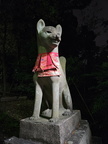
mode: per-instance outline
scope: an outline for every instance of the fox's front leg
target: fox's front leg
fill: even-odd
[[[67,108],[62,115],[67,116],[71,115],[73,110],[72,101],[71,95],[70,92],[68,85],[66,85],[63,91],[63,94],[66,105]]]
[[[50,122],[54,122],[58,120],[59,116],[59,76],[55,77],[51,77],[52,83],[52,119],[51,117]]]
[[[42,90],[39,84],[37,83],[39,82],[36,82],[35,95],[34,109],[32,117],[29,118],[32,119],[38,119],[40,115],[40,112],[42,100],[42,94],[43,96],[42,91]]]

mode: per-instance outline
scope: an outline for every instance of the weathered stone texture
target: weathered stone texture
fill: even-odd
[[[74,144],[92,144],[91,137],[91,133],[90,129],[89,124],[86,120],[81,120],[79,127],[76,129],[75,128],[75,132],[74,130],[70,137],[68,141]]]
[[[20,138],[13,137],[9,139],[5,140],[5,144],[100,144],[99,142],[95,141],[91,141],[91,133],[90,129],[89,124],[86,120],[81,120],[81,116],[80,111],[76,110],[75,110],[73,114],[69,117],[63,117],[65,116],[60,117],[59,121],[54,123],[52,123],[45,119],[42,119],[42,118],[37,121],[31,120],[28,118],[21,120],[20,127]]]
[[[70,117],[62,116],[57,122],[53,123],[46,121],[41,122],[41,119],[40,122],[36,122],[33,120],[29,120],[29,118],[28,118],[21,120],[20,125],[20,137],[26,139],[30,139],[35,141],[42,142],[49,144],[64,144],[65,140],[68,139],[73,130],[75,130],[76,126],[77,128],[79,124],[81,119],[80,111],[74,111],[72,115]]]

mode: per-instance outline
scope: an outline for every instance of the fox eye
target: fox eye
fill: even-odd
[[[46,32],[50,34],[51,32],[52,31],[48,31]]]

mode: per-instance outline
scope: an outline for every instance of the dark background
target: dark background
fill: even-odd
[[[37,55],[36,29],[36,25],[37,21],[41,18],[45,21],[46,25],[55,26],[60,23],[63,29],[62,39],[61,43],[59,47],[60,56],[62,55],[66,57],[67,61],[67,78],[72,96],[73,99],[74,109],[80,109],[82,113],[82,118],[88,120],[90,124],[93,135],[102,137],[103,143],[107,143],[107,139],[108,119],[107,117],[108,113],[108,44],[106,39],[106,45],[102,46],[97,45],[95,40],[100,33],[95,33],[95,27],[90,28],[90,25],[87,23],[80,24],[80,28],[78,22],[78,18],[73,13],[73,9],[83,10],[90,5],[93,0],[29,0],[0,0],[0,96],[1,98],[9,96],[26,96],[30,99],[34,99],[34,85],[32,81],[32,75],[33,77],[32,69],[34,65]],[[98,17],[92,17],[89,23],[96,25],[99,21]],[[107,21],[101,19],[101,26],[106,27],[108,23],[108,19]],[[85,19],[89,18],[86,15]],[[95,14],[97,12],[94,10]]]

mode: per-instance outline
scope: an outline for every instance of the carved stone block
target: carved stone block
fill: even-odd
[[[79,110],[75,110],[72,115],[67,117],[65,116],[60,117],[60,118],[57,122],[53,123],[50,122],[45,119],[40,118],[38,121],[30,120],[29,118],[23,119],[21,120],[20,125],[20,138],[29,139],[38,142],[42,142],[44,144],[64,144],[65,142],[70,136],[73,130],[75,130],[78,126],[80,122],[81,118],[81,115]]]

